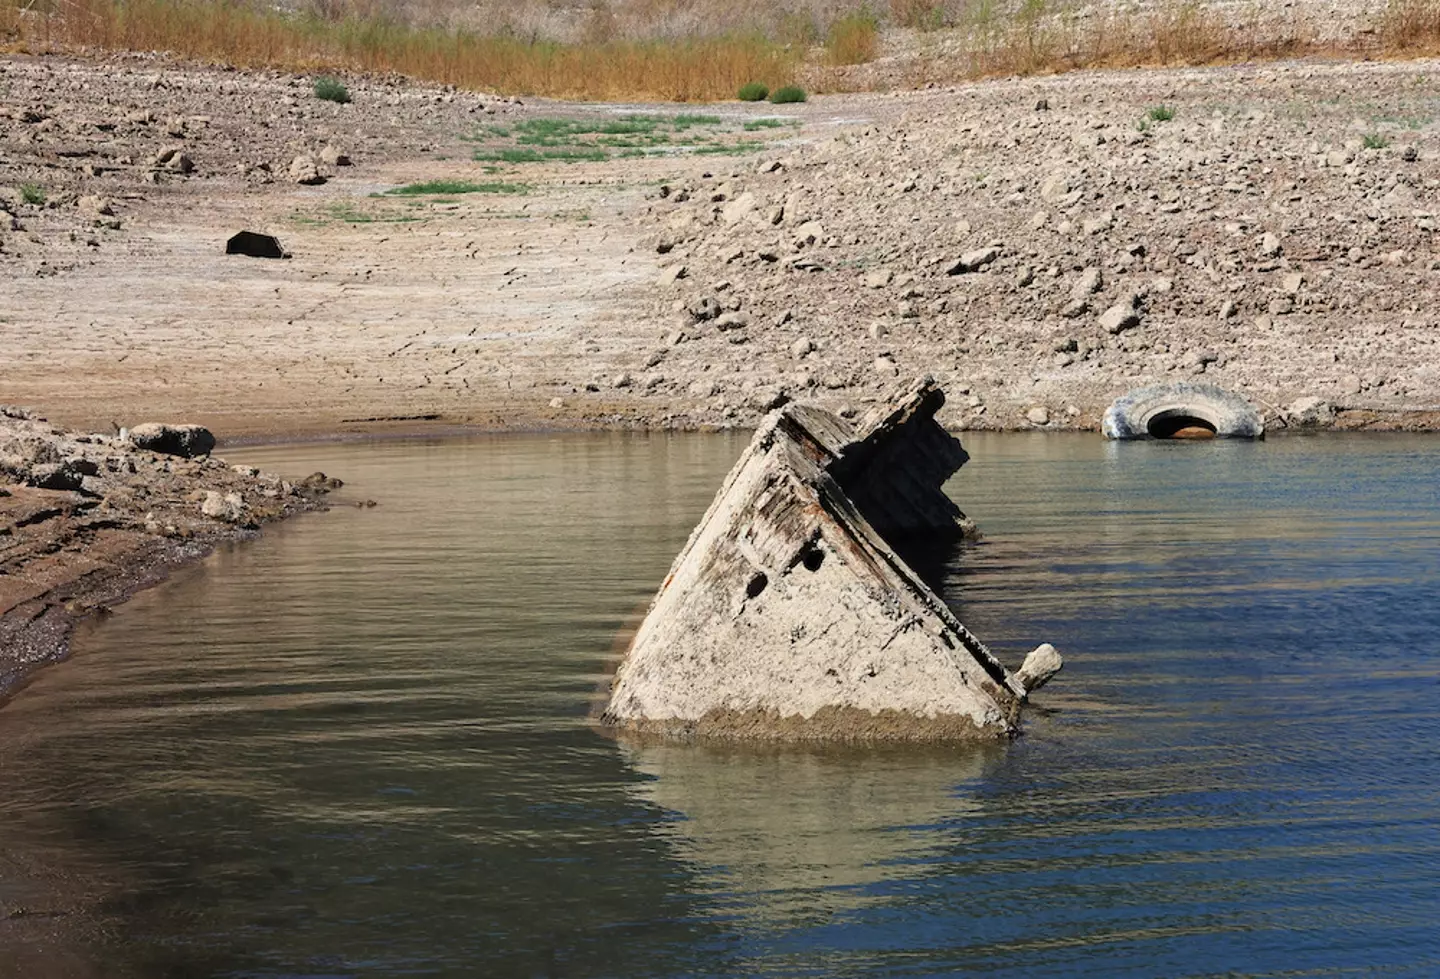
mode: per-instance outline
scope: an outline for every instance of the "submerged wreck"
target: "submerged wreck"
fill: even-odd
[[[679,554],[616,673],[602,722],[623,733],[668,737],[784,740],[925,741],[1002,737],[1016,733],[1021,703],[1062,666],[1060,656],[1046,643],[1013,674],[962,624],[914,568],[927,553],[974,528],[940,487],[968,458],[959,442],[934,420],[945,396],[928,377],[856,425],[817,408],[792,403],[768,415]]]

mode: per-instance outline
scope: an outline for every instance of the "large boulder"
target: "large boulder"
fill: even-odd
[[[154,452],[188,458],[209,454],[215,448],[216,440],[212,433],[203,426],[188,424],[144,423],[129,430],[129,441],[138,448]]]

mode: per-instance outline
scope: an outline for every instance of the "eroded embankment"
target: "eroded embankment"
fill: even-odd
[[[137,590],[160,581],[175,568],[205,555],[217,543],[252,536],[262,524],[322,506],[318,500],[336,484],[319,473],[296,485],[248,466],[231,466],[214,457],[189,458],[148,451],[121,437],[67,432],[19,409],[0,408],[0,700],[32,669],[66,655],[69,634],[77,620],[104,613]]]

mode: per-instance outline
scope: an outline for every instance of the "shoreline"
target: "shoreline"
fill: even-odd
[[[13,407],[0,410],[0,631],[0,707],[21,688],[35,670],[68,657],[70,639],[77,624],[105,614],[137,592],[162,582],[178,569],[196,563],[222,544],[253,539],[266,524],[326,508],[325,496],[341,484],[319,472],[295,482],[243,465],[232,466],[209,454],[193,457],[150,451],[121,438],[66,431],[50,425],[44,418]]]
[[[12,540],[17,530],[32,526],[23,514],[15,521],[16,491],[21,492],[21,507],[39,492],[53,504],[73,507],[41,520],[62,523],[48,531],[67,538],[82,537],[91,524],[113,532],[107,539],[66,546],[60,560],[47,562],[44,585],[21,595],[0,595],[0,709],[23,688],[34,671],[68,658],[70,640],[78,624],[103,617],[138,592],[163,583],[177,571],[200,562],[221,545],[255,540],[267,524],[329,509],[322,480],[299,492],[273,513],[262,513],[253,524],[242,526],[201,516],[198,526],[131,529],[117,537],[114,516],[95,522],[60,492],[7,486],[0,500],[0,516],[12,519],[0,532]],[[517,437],[620,434],[642,436],[723,432],[724,428],[620,428],[549,426],[498,428],[445,424],[435,427],[412,426],[382,430],[242,436],[221,441],[216,450],[270,446],[437,439],[461,439],[485,436]],[[1270,429],[1266,437],[1317,437],[1339,434],[1440,434],[1440,418],[1432,418],[1424,429],[1385,422],[1360,427],[1340,425]],[[1092,428],[1006,429],[1004,434],[1100,434]],[[12,580],[24,578],[38,560],[5,567]],[[293,486],[276,477],[260,474],[265,479]],[[252,469],[241,464],[229,471]]]

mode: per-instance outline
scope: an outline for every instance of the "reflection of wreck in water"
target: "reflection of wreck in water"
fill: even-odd
[[[971,525],[940,487],[968,458],[959,444],[933,418],[945,399],[933,380],[926,379],[855,426],[831,413],[807,406],[789,405],[765,419],[670,570],[615,677],[604,722],[630,734],[784,740],[947,740],[1012,734],[1026,695],[1060,669],[1060,658],[1048,644],[1037,649],[1018,673],[1011,673],[963,626],[910,563],[923,564],[935,545],[958,540]]]
[[[634,787],[643,799],[684,818],[667,825],[667,834],[675,849],[722,902],[731,894],[742,916],[762,925],[794,924],[809,917],[853,910],[886,899],[874,885],[915,876],[916,865],[941,854],[949,836],[934,827],[980,811],[976,801],[956,793],[956,785],[978,780],[999,751],[998,746],[974,745],[958,752],[951,747],[744,746],[719,744],[687,745],[652,743],[624,747],[626,758],[636,770],[653,778]]]

